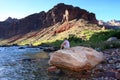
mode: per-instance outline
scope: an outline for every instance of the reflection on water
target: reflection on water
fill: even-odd
[[[49,77],[47,74],[46,67],[47,69],[48,63],[47,65],[48,56],[47,54],[40,52],[42,51],[38,48],[31,48],[19,49],[19,47],[0,47],[0,80],[50,80],[48,79]],[[29,61],[21,61],[24,59],[32,59]]]

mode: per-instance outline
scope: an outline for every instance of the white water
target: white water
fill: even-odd
[[[32,73],[35,69],[36,71],[36,67],[32,67],[36,64],[31,63],[33,64],[29,63],[22,63],[21,60],[26,58],[30,58],[24,54],[35,54],[40,53],[41,50],[38,48],[31,48],[19,49],[19,47],[14,47],[14,46],[12,47],[0,47],[0,80],[34,80],[33,77],[34,79],[34,74]]]

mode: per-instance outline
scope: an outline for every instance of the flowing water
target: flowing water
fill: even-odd
[[[48,65],[47,63],[48,59],[48,56],[46,52],[46,54],[42,52],[39,48],[25,48],[21,49],[18,47],[0,47],[0,80],[48,80],[50,79],[47,73],[46,69]]]

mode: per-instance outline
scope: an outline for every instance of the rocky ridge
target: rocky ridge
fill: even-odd
[[[13,19],[9,17],[6,21],[0,22],[0,38],[2,38],[2,40],[7,39],[14,37],[19,36],[19,38],[20,38],[30,33],[31,32],[35,33],[34,35],[41,33],[42,33],[42,31],[49,27],[58,25],[59,24],[60,26],[63,20],[63,15],[65,15],[65,11],[66,9],[69,13],[69,16],[68,21],[74,20],[75,19],[80,20],[78,19],[83,19],[91,23],[97,23],[97,21],[94,13],[91,13],[86,10],[82,9],[78,7],[74,7],[71,5],[67,5],[63,3],[59,3],[61,4],[58,4],[51,9],[47,12],[41,11],[43,12],[32,14],[24,18],[17,20],[18,19]],[[16,41],[16,39],[13,40]]]
[[[28,44],[32,44],[36,45],[41,43],[46,42],[58,40],[60,40],[66,37],[67,37],[72,34],[72,35],[76,35],[80,37],[84,37],[83,36],[81,33],[81,31],[85,29],[96,30],[100,30],[101,28],[97,26],[99,25],[93,24],[87,23],[89,22],[81,19],[77,20],[76,19],[68,22],[65,22],[61,24],[62,23],[58,23],[53,26],[47,27],[43,29],[35,31],[32,31],[26,34],[22,35],[23,34],[13,36],[13,37],[7,39],[1,40],[1,44],[7,44],[5,43],[10,44],[21,44],[19,45]]]

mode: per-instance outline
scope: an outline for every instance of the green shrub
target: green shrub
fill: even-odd
[[[111,37],[115,37],[119,38],[120,36],[120,31],[118,30],[106,30],[104,31],[96,32],[90,37],[89,41],[92,42],[99,43],[97,42],[105,41],[109,38]]]
[[[70,42],[71,47],[76,46],[82,46],[91,47],[97,50],[102,50],[107,49],[120,47],[120,43],[119,39],[118,41],[107,42],[106,40],[111,37],[118,37],[116,38],[120,39],[120,30],[98,30],[100,31],[96,30],[98,31],[86,30],[81,31],[79,34],[69,34],[69,36],[67,36],[67,37]],[[54,39],[57,41],[47,41],[42,44],[47,45],[48,45],[56,47],[60,47],[61,43],[65,40],[58,40]],[[80,36],[82,34],[84,37],[77,37]]]
[[[71,42],[83,42],[82,38],[79,38],[74,35],[71,34],[71,36],[70,34],[68,40]]]
[[[120,42],[118,39],[118,41],[107,42],[106,40],[111,37],[117,37],[119,39],[120,35],[120,30],[106,30],[102,31],[97,31],[92,35],[91,36],[89,39],[90,40],[84,41],[86,42],[81,43],[82,46],[91,47],[98,50],[110,49],[111,48],[116,48],[120,47]]]

